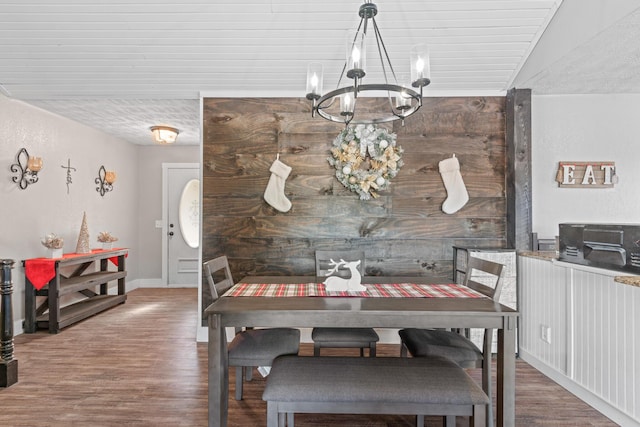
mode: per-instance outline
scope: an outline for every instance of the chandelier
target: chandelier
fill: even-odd
[[[348,124],[373,124],[401,120],[404,125],[404,119],[415,113],[422,106],[422,92],[424,87],[430,84],[430,69],[428,48],[424,45],[413,46],[410,56],[411,66],[411,80],[401,84],[392,65],[375,19],[378,11],[377,6],[368,0],[359,9],[360,23],[357,29],[347,35],[347,59],[342,70],[336,89],[322,95],[323,77],[323,64],[315,63],[309,64],[307,72],[307,91],[306,98],[312,102],[312,118],[317,113],[322,117],[330,121]],[[362,81],[367,74],[365,70],[367,39],[367,31],[372,27],[384,81],[379,83],[366,84]],[[385,96],[388,100],[388,107],[377,113],[361,110],[356,118],[356,109],[358,96],[366,92],[373,96]],[[345,75],[353,84],[340,87]]]

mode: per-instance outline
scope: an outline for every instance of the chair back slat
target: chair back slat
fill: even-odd
[[[235,284],[234,283],[230,270],[227,257],[225,256],[221,256],[205,262],[204,261],[203,267],[209,286],[210,291],[214,302]]]
[[[364,251],[350,250],[318,250],[315,252],[316,268],[316,276],[323,277],[327,275],[328,271],[333,268],[330,264],[331,259],[338,263],[342,259],[349,262],[360,260],[361,262],[358,268],[359,273],[363,276],[365,275],[365,258]],[[332,275],[336,276],[348,278],[350,275],[349,269],[342,268]]]
[[[482,259],[476,257],[468,256],[465,278],[463,285],[475,290],[487,296],[497,302],[499,300],[502,286],[502,279],[501,275],[504,265],[502,264]],[[487,283],[480,282],[481,278],[486,279]]]

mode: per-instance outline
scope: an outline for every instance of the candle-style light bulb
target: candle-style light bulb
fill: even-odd
[[[360,68],[361,53],[357,46],[354,46],[352,52],[353,64],[353,68]]]
[[[350,93],[346,93],[340,97],[340,114],[343,116],[352,116],[354,111],[355,104],[352,96]]]
[[[419,87],[421,88],[430,84],[430,74],[429,51],[427,45],[417,45],[411,48],[411,85],[414,87]]]
[[[116,178],[116,173],[113,171],[106,171],[105,176],[105,180],[108,184],[112,184],[115,182]]]
[[[346,39],[347,76],[348,78],[355,79],[360,79],[365,76],[366,46],[363,32],[353,31],[348,31]]]
[[[42,168],[43,163],[41,157],[29,156],[28,162],[27,165],[28,170],[32,171],[33,172],[39,172]]]
[[[423,78],[424,74],[424,60],[421,58],[419,58],[416,62],[416,69],[417,77],[419,78]]]
[[[349,111],[350,109],[351,101],[351,97],[349,94],[345,94],[344,99],[344,104],[345,108],[344,109],[345,111]]]
[[[307,70],[306,95],[307,99],[312,100],[317,100],[321,95],[323,88],[322,89],[323,81],[323,68],[322,64],[316,63],[310,63]]]

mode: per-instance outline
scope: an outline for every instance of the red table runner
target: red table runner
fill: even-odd
[[[89,254],[69,253],[64,255],[60,258],[37,258],[25,260],[24,266],[25,270],[25,275],[34,287],[39,290],[47,284],[55,277],[55,262],[59,260],[85,256]],[[116,267],[118,264],[118,256],[108,258]],[[93,253],[109,252],[110,250],[94,249],[90,251]],[[120,250],[118,248],[112,250]],[[125,257],[129,255],[126,253]]]
[[[364,284],[368,290],[360,292],[349,292],[345,291],[333,292],[327,292],[324,284],[311,283],[295,284],[244,284],[240,283],[233,286],[225,295],[233,297],[251,296],[274,297],[398,297],[420,297],[425,298],[442,297],[465,298],[480,298],[484,295],[464,286],[456,284],[418,284],[408,283],[386,284]]]

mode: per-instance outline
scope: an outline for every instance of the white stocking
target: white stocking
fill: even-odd
[[[442,212],[449,214],[453,214],[463,207],[467,202],[469,198],[467,191],[460,172],[460,168],[458,160],[454,153],[453,157],[443,160],[439,162],[439,170],[447,192],[447,197],[442,206]]]
[[[291,172],[291,168],[280,161],[276,159],[270,168],[271,175],[266,189],[264,193],[264,197],[265,201],[278,210],[282,212],[288,212],[292,206],[290,200],[285,195],[284,191],[285,181]]]

